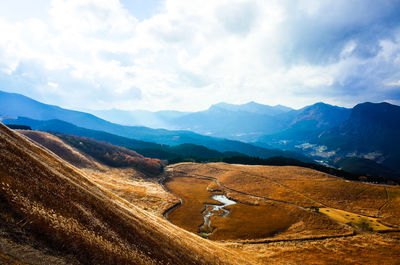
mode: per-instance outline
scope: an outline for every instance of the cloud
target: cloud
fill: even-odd
[[[74,108],[175,109],[190,110],[207,108],[211,104],[222,101],[241,103],[254,100],[268,104],[283,104],[298,107],[318,101],[350,106],[362,101],[398,101],[400,73],[395,70],[400,68],[400,1],[390,0],[318,1],[314,0],[280,1],[249,0],[193,1],[167,0],[154,16],[139,20],[117,0],[49,0],[47,9],[32,17],[28,15],[15,21],[7,17],[0,18],[0,86],[5,90],[23,93],[46,102]],[[6,3],[0,3],[0,9],[8,8]]]

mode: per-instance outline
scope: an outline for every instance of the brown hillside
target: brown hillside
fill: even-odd
[[[89,141],[94,147],[104,147],[106,152],[113,154],[113,150],[120,150],[125,151],[125,149],[86,138],[61,135],[57,136],[46,132],[36,131],[18,130],[18,132],[23,134],[35,142],[45,147],[63,159],[82,170],[90,180],[100,185],[104,188],[141,208],[161,216],[164,210],[177,202],[176,197],[171,194],[166,192],[158,182],[158,178],[154,178],[152,173],[151,174],[151,179],[142,166],[141,171],[136,170],[136,163],[130,167],[118,168],[108,166],[96,160],[89,155],[78,149],[72,146],[66,141],[59,138],[58,136],[76,140],[83,144]],[[126,151],[144,163],[148,161],[155,161],[156,167],[150,172],[159,172],[159,161],[152,159],[146,159],[131,150]],[[120,163],[126,161],[127,156],[119,156],[121,160]],[[97,150],[102,150],[102,148],[91,148]],[[82,146],[79,143],[78,147]]]
[[[121,168],[122,167],[133,167],[146,173],[146,174],[157,175],[163,171],[164,163],[158,159],[146,158],[134,151],[126,148],[99,141],[89,138],[70,135],[58,134],[56,135],[69,145],[94,158],[98,161],[108,166]]]
[[[2,231],[17,231],[19,235],[24,234],[24,242],[32,242],[33,247],[44,245],[57,255],[61,253],[67,261],[95,264],[244,264],[232,250],[230,251],[218,244],[205,240],[172,225],[169,222],[140,209],[134,205],[94,183],[83,173],[51,153],[32,143],[0,124],[0,221]],[[12,260],[13,256],[0,247],[0,258]],[[44,260],[44,264],[52,262]],[[17,236],[10,235],[11,239]]]
[[[99,165],[95,161],[89,157],[82,154],[74,148],[66,144],[58,137],[52,134],[46,132],[26,130],[19,130],[18,132],[26,136],[37,143],[45,147],[66,161],[79,168],[89,168],[98,169]]]
[[[164,165],[163,162],[158,159],[154,159],[146,158],[134,151],[126,148],[99,141],[89,138],[70,135],[58,134],[54,135],[49,133],[38,131],[19,130],[19,132],[53,152],[63,159],[69,162],[80,169],[88,168],[105,170],[104,166],[118,168],[134,168],[142,171],[146,174],[157,175],[161,173]]]

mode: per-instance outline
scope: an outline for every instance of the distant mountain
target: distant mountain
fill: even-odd
[[[369,158],[391,168],[394,168],[400,171],[400,106],[393,105],[388,103],[365,103],[356,105],[352,110],[349,119],[337,126],[329,130],[324,131],[318,138],[317,143],[325,145],[329,148],[333,149],[342,154],[350,153]]]
[[[2,119],[9,118],[26,117],[37,120],[46,120],[57,119],[72,123],[83,128],[98,129],[100,130],[105,127],[112,127],[112,123],[99,118],[91,114],[83,112],[65,109],[52,105],[45,104],[22,95],[21,94],[11,93],[0,91],[0,116]]]
[[[237,111],[235,112],[242,111],[251,113],[255,113],[257,114],[274,116],[280,114],[293,110],[294,109],[284,106],[280,105],[272,106],[260,104],[253,101],[248,103],[239,105],[231,104],[223,102],[213,105],[212,107],[215,107],[231,111]]]
[[[159,128],[181,130],[188,130],[207,135],[238,140],[251,141],[255,139],[260,135],[272,133],[276,132],[282,129],[279,122],[272,117],[292,110],[291,108],[280,105],[274,106],[270,106],[252,102],[240,105],[229,104],[221,102],[212,106],[208,110],[196,112],[162,111],[153,112],[141,110],[129,111],[113,110],[88,111],[91,113],[110,121],[121,124],[128,125],[136,125],[154,128]]]
[[[44,104],[21,95],[12,93],[0,92],[0,116],[7,117],[15,117],[7,120],[3,118],[5,123],[24,125],[31,126],[32,129],[37,129],[37,126],[49,126],[53,131],[63,133],[63,127],[71,125],[54,121],[50,121],[44,125],[36,120],[47,120],[56,119],[67,122],[79,127],[94,130],[101,131],[125,137],[142,141],[153,142],[161,144],[176,145],[190,143],[207,147],[222,152],[230,151],[239,152],[247,155],[265,158],[276,156],[285,156],[305,161],[311,161],[305,156],[297,153],[263,148],[241,142],[201,135],[190,131],[171,131],[163,129],[154,129],[138,126],[125,126],[109,122],[87,113],[65,109],[55,106]],[[16,117],[22,117],[24,114],[28,119],[19,119]]]
[[[139,110],[129,111],[114,109],[108,110],[88,110],[88,112],[106,120],[123,125],[138,126],[144,126],[152,128],[156,128],[173,129],[173,127],[170,123],[171,120],[178,118],[184,115],[188,114],[188,112],[184,112],[169,110],[153,112],[144,110]]]
[[[287,126],[287,128],[277,133],[263,136],[258,139],[259,142],[266,143],[279,147],[285,147],[289,142],[289,149],[300,142],[305,142],[310,141],[316,137],[325,130],[335,127],[348,119],[350,115],[351,109],[331,105],[323,103],[318,103],[305,107],[299,110],[294,110],[275,117],[281,122]]]
[[[178,129],[190,130],[199,133],[214,136],[250,142],[255,140],[261,135],[274,133],[284,129],[284,125],[275,116],[285,113],[293,109],[282,106],[270,106],[259,104],[254,102],[250,102],[242,105],[237,105],[225,103],[219,103],[212,106],[206,110],[187,114],[170,121],[171,126]]]

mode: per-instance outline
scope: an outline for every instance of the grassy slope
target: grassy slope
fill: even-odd
[[[60,138],[49,133],[37,131],[23,130],[19,130],[19,134],[20,133],[51,151],[57,155],[64,160],[79,168],[87,168],[98,169],[102,166],[95,162],[91,157],[83,155],[83,154],[74,148],[70,146],[65,144]]]
[[[163,263],[186,264],[235,263],[244,263],[219,245],[202,239],[173,226],[168,222],[142,210],[95,184],[91,181],[81,172],[56,156],[33,144],[0,124],[0,172],[1,180],[0,187],[1,217],[6,220],[8,224],[23,225],[22,229],[34,239],[62,252],[71,254],[81,262],[88,263],[115,264],[142,264]]]
[[[164,210],[177,202],[177,198],[164,190],[158,182],[160,176],[148,175],[141,167],[139,171],[135,165],[121,168],[110,167],[97,161],[86,153],[68,144],[58,137],[49,133],[38,131],[33,131],[19,130],[18,132],[26,136],[30,139],[43,146],[63,159],[67,161],[84,172],[90,180],[141,208],[151,212],[161,217]],[[110,154],[114,150],[121,151],[121,147],[106,145],[102,142],[91,141],[90,143],[99,145],[106,148]],[[87,138],[78,137],[80,141],[86,142]],[[122,156],[121,162],[126,162],[125,156]],[[117,158],[117,156],[111,156]]]

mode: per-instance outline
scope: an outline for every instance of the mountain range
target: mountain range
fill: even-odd
[[[128,123],[129,116],[140,117],[150,123],[158,124],[165,129],[155,129],[142,126],[128,126],[111,122],[121,110],[104,111],[102,115],[109,115],[110,121],[102,119],[92,114],[65,109],[55,106],[44,104],[19,94],[0,92],[0,115],[5,123],[27,125],[35,129],[89,137],[94,137],[98,140],[113,139],[113,144],[124,143],[135,140],[151,150],[151,144],[175,146],[185,144],[201,146],[220,152],[234,152],[251,156],[266,158],[274,156],[283,156],[297,159],[306,162],[316,160],[324,164],[359,173],[382,172],[382,175],[400,176],[400,141],[398,135],[400,135],[400,107],[387,103],[361,103],[352,108],[345,108],[320,102],[297,110],[282,106],[268,106],[253,102],[240,105],[221,103],[215,104],[205,111],[193,112],[163,111],[156,112],[142,111],[124,112],[126,116],[120,115],[120,119]],[[133,121],[140,124],[139,119]]]
[[[163,129],[156,129],[140,126],[125,126],[106,121],[88,113],[65,109],[56,106],[44,104],[19,94],[0,92],[0,116],[2,116],[3,123],[10,124],[14,124],[27,125],[34,129],[70,134],[71,131],[88,132],[82,129],[94,130],[132,139],[160,144],[173,145],[178,145],[187,143],[201,145],[222,152],[230,151],[244,153],[242,154],[264,158],[275,156],[282,156],[294,158],[306,162],[313,161],[304,155],[291,151],[284,151],[276,149],[269,149],[242,142],[207,136],[184,130],[174,131]],[[74,134],[80,136],[87,136],[75,132]]]
[[[116,110],[88,111],[107,120],[118,123],[178,130],[189,130],[200,134],[220,137],[247,142],[271,143],[275,144],[275,140],[287,137],[292,139],[296,138],[302,138],[323,130],[338,125],[349,117],[351,109],[334,106],[320,102],[297,110],[280,105],[272,106],[265,105],[253,102],[237,105],[222,102],[211,106],[208,110],[193,112],[162,111],[154,112],[140,110],[128,111]],[[277,147],[282,148],[278,143]]]

